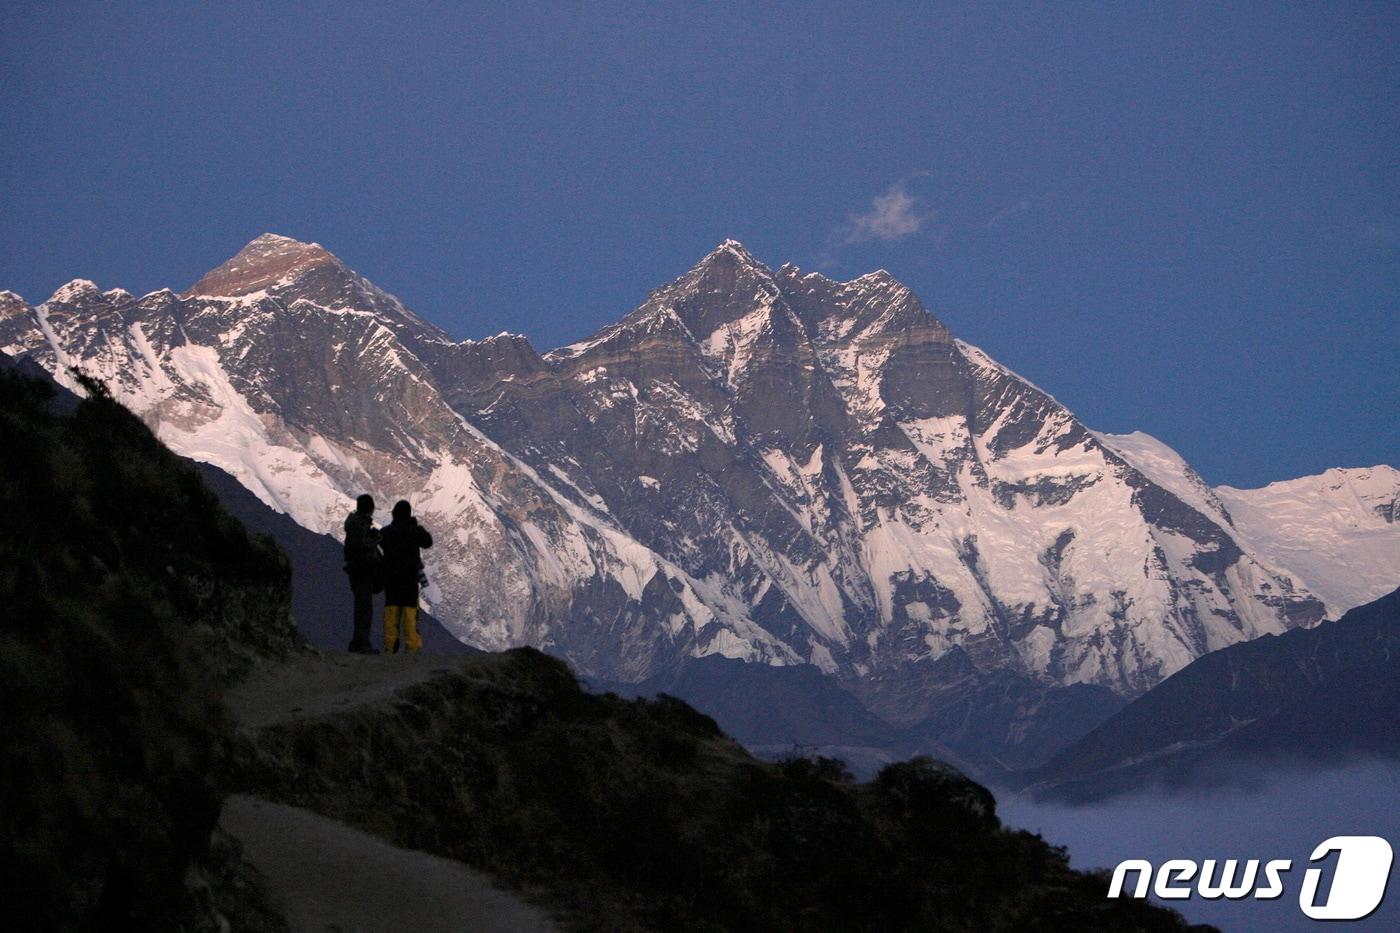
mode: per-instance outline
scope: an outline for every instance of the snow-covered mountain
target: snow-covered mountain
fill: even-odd
[[[1254,552],[1276,565],[1288,567],[1328,606],[1329,616],[1337,617],[1353,607],[1372,602],[1394,589],[1400,576],[1400,470],[1382,465],[1366,469],[1331,469],[1320,475],[1273,483],[1263,488],[1250,490],[1221,486],[1215,491],[1228,508],[1235,527]]]
[[[336,531],[354,493],[370,490],[383,505],[405,496],[438,534],[430,568],[432,609],[464,639],[490,649],[527,642],[561,652],[590,675],[639,681],[686,657],[714,654],[768,664],[812,663],[850,685],[879,713],[910,720],[928,711],[910,700],[956,656],[980,670],[1012,673],[1045,685],[1089,683],[1136,695],[1209,650],[1314,622],[1381,586],[1398,584],[1395,470],[1337,471],[1298,484],[1362,486],[1370,517],[1362,535],[1305,489],[1286,518],[1270,491],[1211,490],[1173,451],[1143,435],[1097,436],[1052,397],[954,336],[883,270],[844,283],[788,266],[772,271],[731,240],[591,339],[541,355],[519,335],[456,343],[318,246],[265,234],[180,296],[165,290],[139,298],[78,279],[38,306],[0,292],[0,348],[61,372],[72,364],[102,378],[176,450],[228,470],[266,502],[315,531]],[[1295,529],[1331,529],[1327,561],[1300,559]]]

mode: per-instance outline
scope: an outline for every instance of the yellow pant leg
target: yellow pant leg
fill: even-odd
[[[403,607],[402,614],[404,637],[404,642],[407,652],[414,653],[420,650],[422,646],[422,641],[417,629],[418,607]]]
[[[399,626],[401,607],[386,605],[384,611],[384,654],[392,654],[397,650],[399,637]]]

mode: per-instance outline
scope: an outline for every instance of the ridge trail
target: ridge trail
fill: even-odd
[[[544,911],[496,887],[489,876],[457,861],[401,847],[311,811],[245,795],[231,795],[225,802],[219,825],[242,844],[245,860],[265,877],[268,890],[293,930],[303,933],[396,933],[407,930],[429,933],[548,931],[557,929]],[[499,659],[491,654],[467,659],[422,654],[381,656],[331,655],[316,652],[279,663],[264,663],[228,694],[229,707],[240,729],[253,732],[284,722],[328,716],[361,706],[386,703],[403,689],[434,678],[489,668]]]

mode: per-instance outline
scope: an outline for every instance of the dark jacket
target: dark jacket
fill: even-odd
[[[380,542],[383,554],[382,570],[386,583],[416,581],[419,573],[424,567],[421,557],[421,549],[432,547],[432,536],[412,517],[405,519],[396,519],[382,530]]]
[[[351,513],[344,522],[345,537],[343,551],[346,572],[352,576],[367,577],[375,575],[379,570],[381,562],[380,544],[381,532],[373,527],[373,516],[356,511]]]

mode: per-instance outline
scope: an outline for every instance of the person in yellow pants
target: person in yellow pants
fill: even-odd
[[[384,631],[385,643],[384,654],[396,653],[401,645],[409,654],[421,649],[422,641],[417,629],[419,594],[419,578],[424,566],[421,557],[421,549],[432,547],[432,536],[413,518],[410,504],[402,499],[392,508],[393,521],[381,531],[380,542],[385,589]]]
[[[393,653],[398,650],[401,630],[403,647],[409,653],[417,652],[422,646],[422,641],[417,629],[418,606],[386,605],[384,613],[385,653]]]

